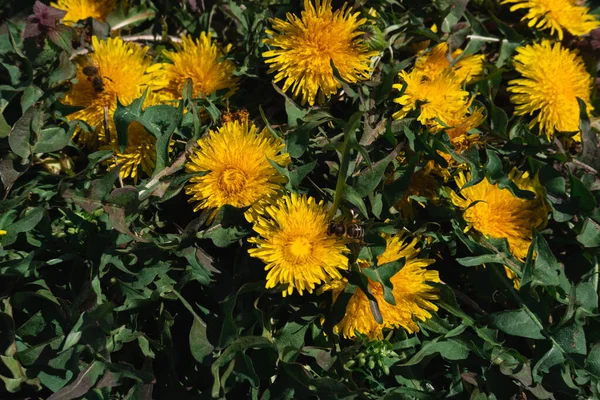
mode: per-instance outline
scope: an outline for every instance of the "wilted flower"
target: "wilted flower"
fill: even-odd
[[[265,128],[259,134],[256,126],[245,120],[224,123],[217,131],[209,131],[208,135],[198,141],[199,148],[191,155],[185,170],[190,173],[200,172],[205,174],[192,177],[185,190],[187,194],[192,196],[189,202],[197,202],[193,211],[208,208],[217,210],[225,204],[240,208],[251,207],[245,216],[250,222],[255,218],[254,207],[264,207],[261,201],[276,195],[281,189],[286,180],[269,161],[285,167],[290,161],[289,154],[281,152],[285,146],[281,140],[273,137]]]
[[[586,108],[589,113],[593,108],[590,102],[592,79],[586,69],[583,61],[577,52],[562,47],[560,43],[553,43],[548,40],[544,40],[539,44],[529,45],[517,48],[517,54],[514,58],[516,70],[521,74],[522,78],[509,81],[508,91],[512,93],[511,100],[515,105],[515,115],[531,115],[538,113],[529,125],[530,129],[539,123],[539,131],[550,140],[556,132],[579,132],[580,115],[579,110],[578,97],[586,103]]]
[[[176,51],[165,51],[164,54],[172,63],[162,63],[162,69],[156,73],[157,85],[163,86],[162,96],[166,99],[180,99],[185,82],[189,79],[193,80],[193,97],[206,97],[218,90],[228,89],[227,96],[236,91],[239,85],[239,78],[234,76],[235,66],[233,62],[225,58],[231,47],[227,46],[223,48],[209,37],[206,33],[202,32],[199,38],[194,40],[189,36],[183,36],[181,45],[176,45]]]
[[[283,92],[291,88],[294,96],[301,96],[303,104],[307,102],[312,106],[315,102],[315,97],[321,103],[337,92],[342,85],[335,77],[331,65],[332,61],[343,80],[352,83],[368,79],[371,72],[369,64],[371,57],[379,53],[375,51],[369,51],[361,37],[363,33],[357,29],[367,22],[366,18],[359,19],[359,13],[351,13],[346,2],[340,10],[332,11],[331,0],[317,0],[314,6],[311,0],[305,0],[301,17],[287,13],[287,21],[277,19],[273,20],[273,30],[266,31],[273,37],[265,39],[265,43],[278,49],[264,52],[265,61],[270,67],[268,73],[276,72],[275,83],[285,79]]]
[[[65,11],[67,13],[63,20],[66,25],[72,25],[80,20],[91,18],[104,22],[115,7],[116,3],[116,0],[57,0],[57,2],[50,3],[52,6]]]
[[[563,40],[563,29],[565,29],[573,35],[578,36],[583,35],[600,26],[600,22],[594,16],[589,14],[589,10],[583,6],[581,1],[575,0],[503,0],[501,4],[508,4],[515,3],[510,8],[511,11],[526,9],[527,13],[522,19],[522,21],[529,20],[528,26],[536,29],[543,30],[550,29],[551,36],[557,33],[559,39]]]
[[[405,258],[405,265],[390,280],[393,286],[392,291],[396,305],[392,305],[384,299],[382,285],[369,279],[368,286],[376,300],[384,323],[380,324],[374,319],[369,300],[366,295],[360,288],[356,288],[346,307],[346,312],[343,319],[333,328],[347,338],[357,337],[355,331],[368,336],[372,339],[383,339],[383,329],[387,328],[391,329],[401,327],[410,333],[419,331],[419,327],[414,319],[424,321],[432,317],[431,311],[435,311],[439,308],[431,302],[439,298],[438,290],[429,284],[429,282],[440,282],[439,275],[437,271],[427,269],[435,260],[418,257],[421,250],[417,246],[418,240],[414,238],[410,239],[406,234],[402,233],[392,236],[386,236],[386,249],[377,259],[378,266]],[[332,290],[335,301],[348,283],[345,279],[340,279],[323,286],[322,290]],[[361,267],[368,268],[370,264],[363,260],[357,261]]]
[[[250,238],[249,242],[257,244],[258,248],[253,248],[248,251],[251,256],[259,258],[266,263],[265,270],[268,270],[266,288],[272,288],[280,284],[289,284],[282,293],[284,297],[296,290],[301,296],[305,290],[311,293],[319,283],[332,279],[341,279],[340,270],[347,270],[348,260],[344,254],[348,251],[343,240],[335,236],[326,235],[329,221],[323,202],[315,203],[315,198],[291,194],[282,197],[273,205],[265,208],[265,215],[259,216],[253,228],[261,237]]]
[[[86,107],[67,116],[71,120],[81,120],[95,128],[95,133],[89,133],[80,130],[76,132],[79,142],[87,147],[94,148],[104,142],[98,138],[102,133],[104,118],[104,108],[108,106],[108,118],[111,122],[117,105],[117,96],[122,105],[128,105],[135,99],[141,97],[144,91],[149,88],[152,83],[152,77],[148,72],[151,60],[145,55],[149,47],[141,47],[133,43],[124,42],[119,38],[110,38],[105,41],[100,41],[94,36],[91,41],[95,52],[89,54],[79,65],[76,78],[78,82],[74,84],[64,100],[65,104]],[[84,73],[84,68],[91,67],[95,73],[92,77]]]

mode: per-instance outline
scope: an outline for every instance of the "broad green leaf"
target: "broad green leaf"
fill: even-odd
[[[492,314],[488,316],[491,325],[496,328],[510,335],[535,339],[545,339],[541,332],[541,328],[537,324],[525,310],[521,309],[519,310],[505,311]]]
[[[585,247],[596,247],[600,246],[600,224],[589,218],[586,218],[580,233],[577,237],[577,241],[581,243]]]

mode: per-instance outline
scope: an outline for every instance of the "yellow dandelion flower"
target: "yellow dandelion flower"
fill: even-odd
[[[147,176],[151,176],[154,170],[156,159],[156,138],[150,133],[138,122],[134,121],[128,126],[128,141],[124,152],[120,152],[115,133],[112,138],[110,147],[116,155],[108,160],[109,170],[119,165],[121,168],[119,172],[122,179],[130,177],[137,183],[140,168]]]
[[[507,238],[510,250],[514,256],[521,260],[526,258],[532,239],[532,230],[545,226],[550,209],[545,199],[545,192],[537,177],[531,178],[527,172],[523,173],[513,170],[508,176],[520,189],[535,192],[535,198],[531,200],[522,199],[515,196],[507,189],[500,189],[497,184],[493,185],[486,179],[475,185],[462,189],[467,181],[468,176],[461,171],[455,179],[457,186],[461,188],[460,196],[450,190],[451,201],[463,211],[463,217],[469,228],[473,228],[484,236],[490,238]]]
[[[446,69],[432,78],[427,77],[417,70],[410,73],[403,71],[399,74],[406,86],[404,93],[393,101],[403,106],[400,110],[393,114],[393,119],[403,119],[410,111],[419,109],[420,113],[417,119],[424,125],[436,131],[445,127],[436,120],[437,119],[443,122],[456,118],[456,115],[463,115],[469,103],[469,93],[462,89],[462,83],[453,71]],[[394,88],[402,91],[404,84],[394,84]]]
[[[528,26],[540,30],[550,29],[550,35],[557,34],[559,39],[563,40],[563,29],[576,36],[581,36],[600,26],[600,22],[594,16],[589,14],[588,8],[584,7],[580,0],[503,0],[501,4],[508,4],[515,3],[510,7],[510,11],[514,11],[526,8],[527,12],[521,21],[529,20]]]
[[[117,104],[117,96],[122,105],[128,105],[135,99],[141,97],[145,89],[150,88],[152,84],[151,79],[152,75],[148,72],[151,60],[146,54],[148,47],[141,47],[133,43],[124,42],[119,38],[110,38],[105,41],[99,41],[95,36],[91,38],[94,52],[86,56],[85,61],[80,62],[76,77],[77,81],[63,100],[65,104],[86,107],[69,115],[68,120],[81,120],[95,128],[97,133],[89,133],[81,131],[75,131],[80,143],[91,148],[97,147],[99,139],[98,134],[103,131],[104,108],[108,107],[109,121],[112,121]],[[86,76],[83,71],[87,67],[96,67],[95,76]],[[101,86],[93,81],[100,78]]]
[[[447,42],[441,42],[428,52],[420,55],[416,60],[414,69],[430,79],[440,74],[447,69],[451,69],[455,74],[458,80],[462,82],[468,82],[474,78],[482,74],[484,67],[483,62],[486,56],[482,55],[467,55],[451,66],[451,59],[457,59],[462,54],[462,50],[458,49],[453,51],[449,60],[449,47]]]
[[[419,328],[415,320],[424,321],[432,317],[431,311],[437,311],[438,307],[431,302],[439,299],[439,291],[428,282],[440,282],[438,271],[426,269],[435,261],[433,259],[419,258],[420,250],[417,246],[418,241],[415,237],[411,239],[403,233],[392,236],[386,236],[386,249],[378,258],[378,265],[396,261],[405,257],[405,263],[402,269],[389,280],[393,286],[392,291],[396,305],[388,304],[383,297],[383,288],[380,283],[369,280],[368,284],[369,290],[376,298],[383,321],[382,325],[378,324],[372,313],[368,298],[361,289],[357,288],[347,304],[345,316],[334,328],[336,332],[340,332],[345,338],[356,338],[355,331],[368,336],[372,339],[383,339],[383,329],[403,328],[409,333],[418,332]],[[344,278],[323,286],[322,290],[331,290],[335,300],[344,289],[347,282]],[[368,267],[369,263],[359,259],[359,266]]]
[[[577,52],[564,48],[559,44],[544,39],[540,44],[529,45],[517,48],[517,54],[514,58],[516,70],[521,74],[522,78],[509,81],[508,91],[512,93],[511,100],[515,105],[515,115],[536,115],[529,125],[531,129],[538,124],[540,133],[545,134],[550,141],[555,132],[579,132],[579,108],[577,97],[581,98],[586,104],[589,113],[593,108],[590,102],[591,89],[593,80],[586,70],[582,59]]]
[[[367,22],[366,18],[359,18],[359,13],[352,13],[345,2],[343,7],[333,12],[330,0],[316,0],[316,6],[309,0],[305,0],[301,17],[291,14],[287,15],[287,21],[277,19],[273,20],[273,31],[266,30],[273,37],[265,39],[265,43],[277,49],[264,52],[265,61],[270,67],[268,73],[277,72],[273,81],[278,82],[285,79],[283,92],[291,88],[294,96],[301,96],[302,104],[308,103],[312,106],[317,98],[320,104],[337,92],[341,85],[334,77],[331,61],[345,81],[352,83],[368,79],[372,70],[369,65],[371,57],[379,53],[369,50],[361,38],[362,32],[357,29]]]
[[[270,196],[275,196],[287,180],[270,164],[269,160],[284,167],[291,161],[288,153],[280,153],[286,145],[279,139],[273,138],[266,128],[259,133],[256,126],[246,120],[228,122],[216,131],[209,131],[207,135],[198,141],[199,147],[190,157],[185,169],[189,173],[199,172],[206,174],[192,177],[185,189],[186,193],[192,196],[188,201],[199,203],[194,206],[194,211],[207,208],[216,210],[225,204],[240,208],[249,207],[265,207],[259,201]],[[251,210],[246,213],[246,218],[251,221],[254,215]]]
[[[287,289],[282,292],[283,297],[292,294],[295,289],[301,296],[305,290],[311,294],[317,284],[332,279],[341,279],[340,270],[347,270],[348,260],[344,254],[348,251],[343,240],[335,236],[326,235],[329,221],[323,201],[316,203],[314,198],[290,194],[279,198],[275,205],[266,207],[264,216],[259,216],[253,228],[261,237],[250,238],[248,241],[259,246],[248,251],[251,256],[261,259],[266,264],[267,276],[266,288],[272,288],[280,284],[288,284]]]
[[[108,16],[114,9],[116,4],[116,0],[57,0],[57,2],[50,3],[51,6],[68,12],[63,19],[63,23],[66,25],[72,25],[78,21],[90,18],[105,22]]]
[[[234,76],[235,64],[230,60],[225,58],[231,48],[230,45],[222,47],[207,34],[203,31],[198,39],[193,39],[189,36],[182,36],[182,43],[176,45],[176,51],[164,51],[164,55],[172,62],[161,64],[162,68],[157,75],[157,84],[164,87],[162,92],[165,99],[177,99],[181,98],[183,88],[186,81],[191,78],[193,85],[193,96],[197,98],[209,96],[215,91],[227,89],[227,96],[232,95],[239,87],[239,78]]]

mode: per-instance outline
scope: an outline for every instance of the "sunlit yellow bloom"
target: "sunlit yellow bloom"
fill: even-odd
[[[460,195],[450,190],[452,202],[463,211],[463,217],[469,227],[474,229],[487,238],[506,238],[511,251],[518,259],[525,260],[532,240],[533,228],[539,229],[545,226],[550,209],[545,199],[545,192],[537,177],[531,178],[527,172],[523,173],[513,170],[508,176],[520,189],[530,191],[535,194],[535,198],[531,200],[522,199],[515,196],[507,189],[500,189],[497,184],[493,185],[486,179],[472,186],[462,189],[466,184],[468,176],[461,171],[455,179],[458,187],[461,188]]]
[[[100,144],[98,135],[103,131],[104,119],[104,108],[108,106],[108,120],[112,122],[117,103],[117,96],[122,105],[129,105],[133,100],[142,96],[143,92],[151,87],[150,58],[145,55],[149,47],[141,47],[133,43],[124,42],[119,38],[110,38],[105,41],[100,41],[94,36],[91,41],[95,52],[86,55],[79,65],[76,77],[78,82],[74,84],[64,100],[64,104],[86,107],[67,116],[71,120],[81,120],[95,128],[95,133],[89,133],[82,131],[75,131],[80,143],[91,148],[95,148]],[[97,67],[98,77],[102,79],[103,88],[100,92],[93,84],[91,77],[84,75],[83,68],[89,65]]]
[[[529,20],[528,26],[540,30],[550,29],[550,35],[557,34],[559,39],[563,40],[563,28],[575,36],[581,36],[600,26],[600,22],[593,15],[589,14],[588,8],[584,7],[582,1],[578,0],[503,0],[501,4],[506,4],[515,3],[510,8],[511,11],[525,9],[528,11],[521,21]]]
[[[113,10],[116,4],[116,0],[57,0],[57,2],[50,3],[51,6],[62,10],[67,11],[67,13],[63,19],[63,23],[67,25],[72,25],[78,21],[86,19],[90,17],[100,21],[106,21],[107,17]]]
[[[391,329],[401,327],[409,333],[420,331],[415,320],[424,321],[432,317],[431,311],[437,311],[438,307],[431,302],[439,298],[438,290],[428,283],[440,281],[438,272],[426,268],[434,262],[434,259],[419,258],[420,249],[417,247],[418,239],[410,238],[402,233],[394,236],[386,236],[386,250],[377,258],[378,266],[405,258],[405,265],[390,280],[393,286],[394,305],[387,303],[383,295],[383,288],[380,283],[369,280],[368,284],[369,290],[376,298],[383,321],[382,325],[378,324],[372,313],[368,298],[360,288],[356,288],[346,307],[345,317],[335,327],[336,332],[340,332],[345,338],[356,338],[355,331],[368,336],[372,339],[383,339],[383,329],[387,328]],[[323,286],[322,290],[331,290],[335,300],[345,288],[347,281],[343,279],[334,281]],[[365,269],[370,266],[368,262],[359,259],[358,264]]]
[[[467,55],[451,66],[451,62],[448,56],[449,47],[447,42],[442,42],[433,47],[429,52],[420,54],[415,63],[414,70],[418,70],[421,74],[431,79],[440,74],[446,69],[450,69],[455,73],[458,80],[462,82],[468,82],[474,77],[483,74],[483,67],[484,55]],[[462,53],[462,49],[458,49],[451,53],[452,59],[457,59]]]
[[[6,235],[7,233],[7,231],[5,230],[0,229],[0,236]]]
[[[147,176],[151,176],[154,170],[156,159],[156,138],[150,133],[139,123],[139,122],[135,121],[128,126],[128,142],[124,152],[120,152],[116,136],[111,137],[111,147],[115,153],[115,157],[108,159],[109,169],[111,169],[118,165],[121,167],[119,172],[122,179],[130,177],[137,183],[140,168]]]
[[[331,0],[316,0],[316,6],[309,0],[305,0],[301,17],[288,13],[287,20],[273,19],[273,29],[266,32],[273,37],[265,39],[265,43],[277,49],[264,52],[265,61],[269,66],[269,73],[277,72],[274,79],[276,83],[285,79],[283,90],[287,91],[290,87],[295,96],[301,96],[302,103],[314,104],[316,97],[320,103],[337,92],[341,85],[334,76],[331,61],[334,64],[343,80],[352,83],[368,79],[372,70],[369,65],[371,57],[379,53],[368,50],[361,38],[362,33],[358,29],[368,21],[364,18],[359,18],[359,12],[352,13],[346,2],[340,10],[332,11]]]
[[[216,131],[210,130],[206,136],[198,141],[199,146],[190,157],[186,167],[187,173],[204,173],[204,175],[192,177],[185,189],[186,193],[191,196],[189,202],[197,202],[193,211],[208,208],[217,210],[224,205],[229,205],[240,208],[262,206],[259,201],[267,197],[276,195],[287,181],[270,163],[269,160],[281,166],[287,165],[290,161],[289,154],[281,152],[285,146],[281,140],[275,138],[264,128],[259,134],[256,126],[245,120],[228,122]],[[251,211],[245,215],[250,221],[254,215]]]
[[[445,126],[436,121],[437,118],[443,122],[456,118],[456,115],[464,115],[466,108],[469,103],[469,93],[462,89],[462,82],[451,69],[446,69],[431,79],[417,70],[409,74],[402,70],[399,75],[406,86],[404,93],[393,101],[403,106],[400,110],[393,114],[393,119],[403,119],[410,111],[419,109],[418,122],[437,131]],[[404,84],[394,84],[394,88],[402,91]]]
[[[265,216],[259,216],[253,228],[261,237],[250,238],[249,242],[257,244],[257,248],[250,249],[249,254],[260,259],[266,264],[267,276],[266,288],[273,288],[279,284],[289,284],[282,294],[284,296],[292,294],[295,289],[301,296],[305,290],[311,294],[317,284],[332,279],[341,279],[340,270],[347,269],[348,260],[344,254],[348,251],[343,240],[335,236],[326,235],[329,221],[323,201],[316,203],[314,198],[290,194],[278,199],[275,205],[265,207]]]
[[[539,123],[540,133],[545,134],[550,140],[556,132],[579,132],[579,108],[577,96],[586,103],[586,109],[589,113],[593,108],[590,102],[591,89],[593,81],[591,76],[587,72],[583,61],[577,52],[562,47],[559,43],[544,40],[539,44],[529,45],[517,48],[517,54],[514,58],[516,70],[521,74],[522,78],[510,81],[508,90],[512,93],[511,100],[516,106],[515,115],[536,115],[529,125],[530,129]]]
[[[185,82],[190,78],[193,83],[193,96],[197,98],[209,96],[214,92],[220,90],[227,90],[226,96],[232,95],[239,87],[239,78],[234,76],[235,64],[230,60],[225,58],[230,50],[232,45],[221,47],[217,42],[213,40],[203,31],[198,39],[193,40],[190,36],[182,36],[182,44],[176,44],[177,51],[165,51],[164,55],[172,62],[161,64],[162,68],[156,75],[157,84],[164,87],[162,93],[165,99],[181,99]]]

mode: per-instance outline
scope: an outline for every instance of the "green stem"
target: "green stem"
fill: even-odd
[[[333,203],[328,213],[328,219],[332,220],[341,202],[346,183],[346,178],[350,159],[349,155],[350,151],[349,139],[348,141],[347,133],[344,136],[344,141],[342,151],[342,156],[339,170],[337,180]]]

